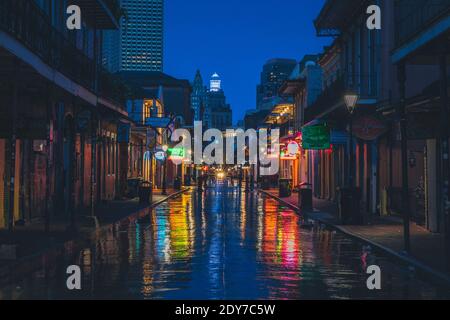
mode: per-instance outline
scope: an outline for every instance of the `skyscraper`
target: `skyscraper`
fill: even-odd
[[[164,0],[121,0],[121,5],[125,12],[125,14],[121,21],[121,26],[119,31],[109,31],[104,35],[103,50],[103,63],[111,72],[126,71],[163,71],[163,39],[164,9]]]
[[[285,80],[287,80],[297,63],[297,61],[292,59],[273,59],[266,62],[261,73],[261,78],[260,83],[257,87],[257,110],[265,109],[265,103],[266,101],[278,96],[278,91],[281,86]]]
[[[202,120],[202,112],[203,114],[202,108],[204,108],[205,99],[206,95],[206,88],[204,85],[200,70],[197,70],[194,80],[192,84],[191,105],[194,112],[194,121],[198,121]]]
[[[220,76],[215,72],[210,79],[210,88],[206,91],[205,95],[204,104],[204,111],[202,119],[206,128],[213,128],[221,130],[224,130],[232,125],[232,112],[231,107],[226,101],[226,97],[224,92],[221,87],[221,81]]]

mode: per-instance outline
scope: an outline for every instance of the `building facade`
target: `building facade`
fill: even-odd
[[[449,133],[449,101],[448,97],[450,86],[448,79],[450,59],[450,0],[435,1],[432,6],[428,1],[420,0],[394,0],[393,17],[395,31],[391,58],[397,74],[395,100],[379,109],[389,122],[393,122],[389,145],[394,145],[392,153],[386,152],[395,166],[390,173],[394,185],[398,187],[397,196],[394,203],[396,211],[409,212],[409,218],[422,224],[431,231],[446,234],[446,252],[450,252],[450,222],[448,210],[450,171],[448,159]],[[398,175],[398,170],[406,174]],[[449,260],[450,254],[446,254]]]
[[[143,155],[143,169],[141,177],[147,181],[152,181],[154,188],[163,189],[164,184],[168,187],[173,187],[175,179],[179,178],[184,183],[190,184],[188,180],[191,175],[190,168],[185,162],[178,166],[170,161],[159,161],[153,155],[164,146],[171,147],[173,143],[169,140],[172,132],[175,128],[184,128],[190,130],[193,126],[194,113],[191,107],[191,99],[192,89],[189,81],[175,78],[160,72],[123,72],[119,74],[123,80],[135,88],[127,102],[127,111],[136,124],[132,132],[143,134],[146,140],[141,149]]]
[[[14,230],[16,226],[44,220],[47,230],[55,217],[67,221],[70,227],[74,227],[80,215],[94,214],[97,203],[117,198],[119,185],[118,176],[120,146],[119,125],[128,122],[128,115],[125,109],[125,89],[120,81],[101,68],[101,41],[104,30],[117,29],[120,9],[109,0],[73,1],[82,7],[83,17],[82,30],[69,31],[66,27],[66,8],[62,1],[45,1],[5,0],[0,2],[0,57],[0,132],[0,227]]]

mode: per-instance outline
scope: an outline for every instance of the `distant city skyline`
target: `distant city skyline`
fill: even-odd
[[[233,109],[233,125],[244,118],[247,109],[256,109],[256,87],[260,80],[260,74],[264,64],[269,60],[275,58],[292,58],[299,60],[306,54],[315,54],[321,52],[324,46],[330,43],[330,39],[317,38],[313,24],[325,0],[314,1],[304,0],[285,0],[282,7],[277,0],[261,0],[256,7],[254,0],[245,2],[234,0],[223,2],[200,0],[189,2],[182,0],[165,1],[165,57],[164,73],[192,81],[198,68],[207,79],[217,71],[223,81],[222,87],[226,91],[228,100]]]
[[[232,116],[232,107],[227,103],[227,99],[224,91],[222,88],[222,81],[219,74],[215,72],[209,77],[209,86],[205,86],[201,72],[201,70],[197,70],[194,78],[191,82],[192,87],[191,102],[191,106],[194,111],[194,120],[204,122],[207,128],[214,128],[224,130],[232,126],[233,125]]]

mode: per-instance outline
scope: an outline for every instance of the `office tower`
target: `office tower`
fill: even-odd
[[[106,68],[113,72],[124,71],[163,71],[163,38],[164,8],[164,0],[121,0],[121,5],[125,13],[121,20],[120,31],[109,31],[104,35],[103,50],[103,63]]]
[[[210,86],[209,90],[205,93],[205,107],[202,119],[206,128],[213,128],[221,130],[224,130],[232,125],[232,112],[231,107],[226,101],[226,97],[224,92],[221,87],[221,81],[220,76],[215,72],[210,79]]]
[[[296,65],[296,60],[290,59],[273,59],[266,62],[261,73],[261,78],[260,83],[257,87],[257,110],[265,109],[265,102],[274,98],[278,96],[278,91],[281,86],[285,80],[287,80]]]
[[[203,113],[202,108],[204,108],[205,99],[207,90],[205,86],[204,87],[203,79],[201,75],[200,70],[197,70],[194,80],[192,83],[191,106],[194,112],[194,121],[198,121],[202,120],[202,117]]]

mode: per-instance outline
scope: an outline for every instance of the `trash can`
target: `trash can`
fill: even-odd
[[[203,190],[203,176],[198,176],[196,180],[197,186],[197,190],[200,192],[204,191]]]
[[[338,197],[338,210],[339,218],[342,224],[347,225],[363,225],[363,218],[360,212],[360,190],[357,188],[340,187],[337,191]]]
[[[142,182],[143,182],[142,178],[134,178],[132,179],[128,179],[127,182],[125,194],[126,197],[132,199],[139,197],[139,188]]]
[[[292,184],[291,179],[280,179],[279,182],[279,197],[282,198],[290,197],[292,194]]]
[[[174,189],[177,190],[181,190],[181,179],[180,177],[176,177],[174,181]]]
[[[300,184],[299,195],[299,201],[298,199],[299,206],[301,210],[312,210],[313,208],[313,200],[312,185],[309,183],[302,183]]]
[[[268,179],[265,177],[264,176],[261,180],[261,186],[262,190],[269,190],[270,188],[270,183],[269,179]]]
[[[150,204],[152,201],[152,184],[149,182],[148,181],[144,181],[139,185],[139,189],[138,194],[139,192],[139,198],[140,204]]]
[[[184,178],[184,185],[187,186],[191,186],[191,176],[189,175],[185,175]]]

